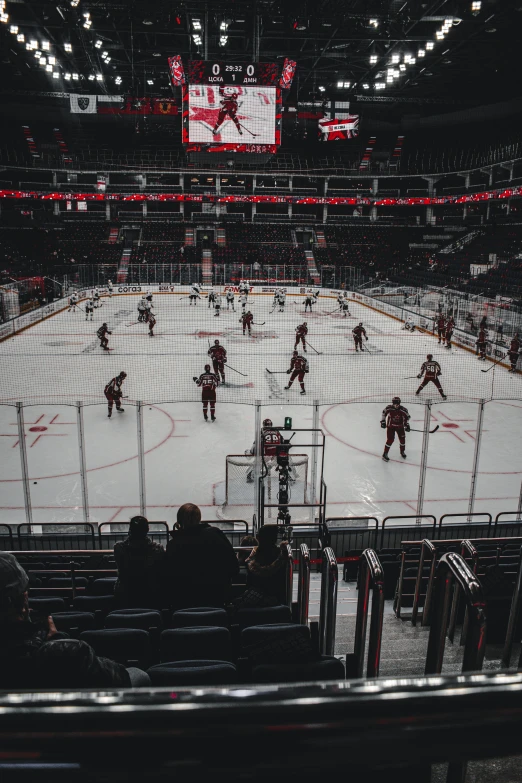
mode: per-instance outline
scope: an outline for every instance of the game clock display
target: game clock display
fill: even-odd
[[[220,61],[213,61],[193,60],[188,63],[187,72],[187,83],[194,85],[202,84],[215,85],[223,85],[228,84],[257,86],[277,86],[279,67],[274,63],[228,63]]]

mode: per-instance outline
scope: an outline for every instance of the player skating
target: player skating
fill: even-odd
[[[305,296],[305,314],[309,308],[310,314],[312,311],[312,305],[315,304],[317,300],[314,297],[311,293]]]
[[[113,334],[108,329],[107,323],[103,323],[101,327],[97,331],[97,335],[100,340],[100,347],[107,351],[111,349],[108,348],[108,339],[107,335]]]
[[[243,333],[244,335],[247,328],[249,336],[251,336],[251,325],[253,321],[253,314],[249,311],[242,314],[240,321],[242,323]]]
[[[296,328],[296,335],[294,347],[294,351],[296,350],[300,342],[302,343],[303,349],[305,353],[307,352],[306,343],[306,338],[308,331],[307,322],[304,322]]]
[[[476,342],[477,349],[477,353],[479,360],[486,361],[486,351],[487,333],[485,328],[481,328],[479,332],[478,338]]]
[[[215,294],[214,303],[214,307],[215,311],[214,315],[215,317],[219,317],[220,315],[222,302],[222,298],[220,293]]]
[[[433,360],[432,354],[427,354],[427,360],[421,365],[421,370],[417,377],[420,379],[424,374],[424,379],[415,394],[418,395],[423,388],[430,382],[434,383],[443,399],[447,398],[443,391],[438,377],[442,374],[440,366],[438,362]]]
[[[197,306],[197,299],[201,299],[200,292],[200,288],[199,284],[195,283],[191,285],[189,296],[189,304],[192,305]]]
[[[75,292],[69,298],[69,305],[68,312],[70,312],[76,309],[78,301],[78,298]]]
[[[291,374],[288,385],[284,388],[287,390],[290,389],[295,379],[298,379],[301,389],[301,394],[306,394],[304,383],[304,375],[309,372],[308,362],[306,358],[299,355],[296,349],[294,350],[291,362],[290,369],[287,370],[287,374]]]
[[[107,285],[109,298],[111,298],[113,293],[113,284],[111,280],[108,280],[108,281]]]
[[[94,305],[97,309],[100,305],[101,307],[100,298],[100,293],[97,287],[96,287],[93,292],[92,298],[94,299]]]
[[[393,397],[391,406],[390,404],[383,410],[381,420],[381,427],[387,430],[387,438],[382,459],[389,462],[388,454],[397,433],[399,441],[401,458],[406,458],[405,447],[405,432],[410,432],[410,427],[409,423],[410,416],[407,409],[401,405],[401,399],[398,397]]]
[[[241,281],[240,281],[238,289],[240,294],[244,294],[247,298],[250,291],[250,284],[248,280],[243,280]]]
[[[144,319],[147,324],[152,316],[152,309],[151,309],[153,306],[151,302],[146,298],[144,302],[145,311],[144,315]]]
[[[279,430],[273,428],[272,420],[267,418],[263,422],[261,433],[261,439],[264,473],[264,477],[275,468],[277,471],[277,451],[283,440],[282,436]],[[294,482],[298,476],[294,465],[289,462],[289,481]],[[248,470],[246,479],[248,483],[253,483],[254,465]],[[255,456],[256,452],[256,445],[254,440],[252,447],[246,450],[244,454]]]
[[[89,320],[89,315],[91,321],[93,320],[94,300],[91,298],[87,300],[85,305],[86,321]]]
[[[216,419],[215,415],[216,399],[216,390],[219,385],[219,380],[217,376],[210,371],[210,365],[206,364],[205,367],[205,372],[198,377],[193,377],[194,382],[202,389],[202,397],[203,413],[205,421],[208,421],[208,406],[210,402],[211,421],[214,422]]]
[[[111,418],[114,402],[116,405],[117,412],[124,412],[124,410],[121,406],[122,391],[121,386],[127,375],[123,370],[105,386],[104,393],[108,402],[108,417]]]
[[[441,344],[441,341],[444,345],[445,339],[446,321],[445,317],[440,313],[437,318],[438,343]]]
[[[277,299],[279,307],[279,312],[284,312],[286,301],[286,289],[281,289],[278,294]]]
[[[362,338],[364,336],[366,341],[368,341],[368,337],[361,321],[352,331],[354,337],[355,347],[356,353],[360,349],[361,353],[363,351]]]
[[[246,293],[240,293],[239,300],[240,303],[242,308],[242,313],[244,314],[246,310],[247,301],[247,297],[248,298]]]
[[[153,338],[154,334],[153,330],[157,322],[155,317],[153,313],[151,311],[148,315],[148,320],[147,320],[149,331],[149,336]]]
[[[232,306],[232,311],[235,312],[235,298],[234,293],[232,289],[230,289],[226,292],[226,296],[227,310],[229,310]]]
[[[351,314],[349,310],[349,302],[347,296],[347,292],[344,292],[342,299],[341,308],[342,313],[343,311],[343,317],[351,316]]]
[[[208,308],[210,308],[214,306],[215,300],[215,291],[214,287],[211,287],[208,292]]]
[[[224,365],[227,361],[227,351],[220,343],[218,339],[216,339],[213,346],[209,347],[208,354],[212,360],[214,373],[218,378],[221,377],[221,384],[225,384],[225,371]]]
[[[509,372],[513,373],[517,371],[516,370],[518,359],[520,355],[520,351],[521,343],[518,333],[515,333],[510,342],[510,346],[507,355],[509,359],[511,366]]]
[[[150,304],[151,307],[154,307],[153,303],[152,305],[153,294],[151,291],[147,291],[145,297],[146,301]]]
[[[413,319],[411,315],[409,315],[406,319],[405,323],[403,328],[408,331],[413,332],[415,331],[415,324]]]
[[[142,297],[142,299],[140,299],[137,306],[138,314],[138,322],[144,322],[145,320],[145,316],[146,310],[145,301]]]
[[[451,343],[455,327],[455,322],[453,316],[450,316],[447,321],[446,325],[445,334],[445,345],[447,349],[451,349]]]
[[[234,123],[239,134],[242,135],[240,124],[236,116],[238,109],[238,97],[239,93],[235,87],[226,86],[218,88],[221,96],[222,94],[222,98],[220,101],[220,109],[216,123],[212,131],[213,135],[218,134],[220,126],[221,126],[227,117]]]

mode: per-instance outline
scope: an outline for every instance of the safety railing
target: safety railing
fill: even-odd
[[[462,672],[477,671],[482,669],[485,650],[486,627],[485,602],[480,582],[460,555],[453,552],[446,552],[440,559],[437,567],[433,603],[432,620],[429,637],[425,668],[425,674],[440,674],[442,669],[452,596],[453,589],[461,590],[468,614],[468,632],[466,636],[462,666]]]
[[[0,526],[0,550],[9,550],[13,548],[13,534],[11,526],[7,524],[3,523]]]
[[[73,549],[77,545],[78,549],[96,549],[95,530],[93,524],[83,522],[79,523],[48,523],[32,524],[22,523],[17,526],[17,541],[19,549],[30,548],[33,543],[38,549],[45,549],[47,545],[49,549],[58,549],[63,541],[63,549]]]
[[[100,523],[98,526],[98,543],[101,550],[104,543],[113,545],[119,541],[124,540],[129,535],[129,525],[126,523]],[[169,527],[167,521],[153,521],[149,520],[149,537],[156,542],[166,545],[168,541]],[[119,527],[124,528],[123,530],[113,529]],[[106,532],[103,530],[108,528],[111,528]]]
[[[358,550],[363,550],[367,548],[376,548],[379,524],[378,518],[374,517],[331,517],[326,519],[325,526],[327,537],[327,542],[325,545],[331,546],[337,557],[343,556],[346,551],[357,549]]]
[[[481,537],[489,537],[491,534],[491,530],[493,522],[491,513],[486,512],[477,512],[473,513],[444,514],[440,518],[438,524],[439,537],[443,528],[446,528],[446,533],[449,533],[449,528],[455,531],[450,534],[452,538],[473,538],[478,537],[469,532],[470,525],[476,529],[480,528],[480,533],[486,534]],[[466,524],[462,525],[458,522],[448,520],[456,520],[459,519],[466,519]]]
[[[358,598],[354,645],[354,653],[346,655],[346,677],[364,677],[364,662],[370,590],[372,594],[372,607],[371,611],[366,676],[375,678],[379,673],[384,607],[384,573],[380,562],[375,552],[367,548],[361,555],[358,574]]]
[[[287,558],[286,556],[285,589],[286,604],[292,609],[293,587],[293,552],[292,547],[288,542],[283,546],[285,546]]]
[[[431,599],[431,591],[428,587],[432,584],[432,580],[436,564],[436,548],[432,542],[425,538],[421,545],[421,549],[413,602],[411,623],[414,627],[417,621],[422,585],[424,578],[423,572],[425,559],[428,554],[431,558],[430,573],[426,589],[422,618],[422,624],[426,625],[428,621],[428,616]]]
[[[413,519],[417,520],[414,526],[408,526],[408,536],[417,538],[421,540],[426,536],[432,538],[436,537],[436,531],[437,519],[432,515],[409,515],[405,516],[387,516],[382,520],[381,531],[379,538],[378,551],[385,547],[391,547],[396,543],[395,540],[398,533],[401,539],[404,534],[405,526],[400,525],[396,526],[388,523],[400,520],[404,520]],[[429,520],[430,524],[424,524],[418,520]],[[388,524],[388,530],[385,529]]]
[[[306,544],[302,543],[299,548],[298,573],[298,596],[297,600],[298,606],[298,623],[304,625],[308,624],[309,608],[310,584],[310,552],[309,548]]]
[[[509,668],[514,637],[517,627],[520,623],[520,613],[522,589],[522,549],[521,556],[517,573],[517,576],[509,614],[505,640],[502,655],[502,665]],[[517,668],[520,668],[520,660]]]
[[[337,609],[338,569],[336,558],[334,552],[330,547],[326,547],[323,552],[322,559],[320,606],[319,633],[319,638],[320,654],[333,655],[335,648],[336,621]]]

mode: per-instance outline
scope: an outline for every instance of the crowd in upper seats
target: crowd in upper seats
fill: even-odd
[[[239,608],[276,606],[285,602],[287,549],[284,544],[278,545],[278,525],[265,525],[260,528],[257,539],[251,536],[244,537],[241,543],[245,548],[237,556],[227,536],[217,527],[201,521],[201,512],[197,505],[187,503],[180,508],[166,548],[150,539],[148,520],[140,515],[131,519],[127,537],[113,547],[118,576],[114,589],[115,604],[121,608],[136,608],[181,610],[191,607],[227,607],[231,618]],[[0,688],[87,688],[143,686],[150,683],[148,675],[137,666],[128,667],[96,654],[89,644],[57,629],[52,616],[31,610],[29,604],[30,578],[12,554],[0,551],[0,620],[2,628],[0,639]],[[229,591],[233,581],[244,581],[244,593],[230,603]]]

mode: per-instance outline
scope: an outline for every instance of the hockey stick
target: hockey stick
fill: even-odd
[[[244,377],[248,377],[248,375],[243,373],[239,371],[227,364],[227,368],[243,376]]]
[[[409,377],[403,378],[404,380],[411,379],[415,379],[419,376],[407,376]]]
[[[361,344],[361,349],[363,349],[371,355],[373,355],[371,351],[364,345]]]
[[[259,323],[255,322],[252,321],[252,324],[255,325],[265,325],[266,322]]]
[[[287,371],[271,371],[267,368],[264,369],[270,374],[287,374]]]
[[[425,432],[425,430],[421,429],[410,428],[409,432],[410,431],[417,432]],[[435,432],[439,429],[439,425],[437,425],[434,429],[430,430],[429,429],[429,434],[433,434]]]
[[[313,349],[316,354],[321,355],[324,353],[322,352],[317,351],[307,340],[306,344],[311,348]]]
[[[135,325],[138,323],[141,323],[138,321],[134,322],[133,322],[129,324],[124,325],[127,327],[129,327]]]
[[[261,134],[256,134],[249,130],[248,128],[238,121],[238,124],[247,131],[250,135],[254,137],[257,137]]]
[[[487,369],[486,370],[482,369],[481,368],[481,372],[486,373],[490,371],[493,367],[501,362],[508,354],[507,353],[503,356],[502,356],[496,361]]]

